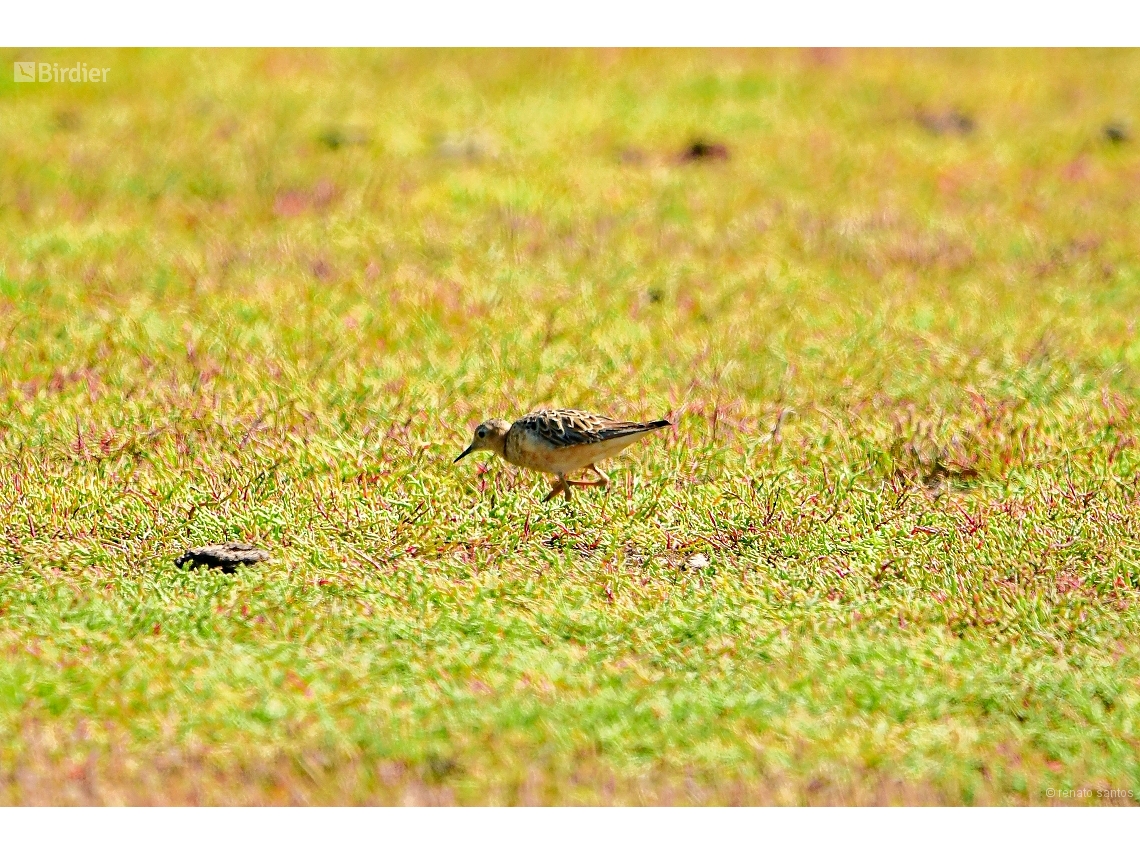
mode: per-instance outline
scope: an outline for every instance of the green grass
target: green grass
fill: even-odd
[[[1140,790],[1140,337],[1139,52],[151,52],[5,52],[2,67],[23,58],[111,67],[107,85],[17,84],[0,80],[0,801],[11,803],[1133,803],[1127,793],[1058,800],[1052,789]],[[516,416],[541,403],[678,423],[614,461],[612,490],[541,505],[545,483],[483,456],[450,465],[482,417]],[[172,565],[187,544],[244,538],[271,549],[273,561],[229,575]],[[955,108],[975,118],[974,133],[935,135],[915,117]],[[676,155],[696,137],[727,145],[728,161],[682,164]],[[1108,121],[1131,123],[1134,140],[1114,145],[1102,136]]]

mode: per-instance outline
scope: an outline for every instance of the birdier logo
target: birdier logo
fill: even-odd
[[[38,82],[107,83],[110,68],[89,67],[85,62],[78,62],[73,66],[61,66],[55,63],[21,61],[14,63],[14,83]]]

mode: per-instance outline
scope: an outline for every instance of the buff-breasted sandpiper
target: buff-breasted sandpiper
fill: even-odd
[[[597,468],[596,463],[615,455],[635,441],[651,432],[672,425],[665,419],[646,423],[615,420],[604,416],[570,409],[540,409],[523,416],[512,424],[502,419],[489,419],[475,429],[473,443],[456,458],[455,463],[474,451],[485,450],[493,452],[511,464],[556,476],[552,491],[542,500],[547,501],[562,492],[568,502],[571,497],[570,487],[607,487],[611,480]],[[599,477],[596,481],[571,481],[566,476],[580,470],[589,470]]]

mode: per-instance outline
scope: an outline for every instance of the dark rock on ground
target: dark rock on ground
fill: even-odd
[[[973,118],[957,110],[953,109],[938,113],[919,112],[916,117],[917,122],[930,132],[939,135],[949,134],[968,135],[975,130],[976,124]]]
[[[1119,122],[1114,122],[1106,125],[1103,129],[1103,135],[1106,141],[1115,144],[1120,144],[1129,141],[1131,136],[1126,125]]]
[[[679,159],[684,162],[707,160],[727,160],[729,156],[728,148],[723,144],[698,139],[694,141],[679,155]]]
[[[336,150],[349,145],[367,145],[370,140],[368,134],[358,129],[343,129],[334,127],[325,129],[318,136],[318,141],[331,150]]]
[[[250,565],[269,559],[269,553],[249,544],[231,542],[229,543],[208,545],[190,548],[173,561],[179,568],[188,563],[192,566],[203,565],[213,568],[219,568],[228,573],[235,572],[238,565]]]

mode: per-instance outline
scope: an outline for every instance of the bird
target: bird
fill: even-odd
[[[511,423],[499,418],[487,419],[475,429],[473,441],[453,462],[458,462],[471,453],[482,450],[491,451],[513,465],[556,476],[553,490],[541,501],[546,502],[561,493],[567,501],[571,501],[571,487],[608,487],[610,478],[597,468],[597,463],[615,455],[638,439],[652,432],[673,425],[665,419],[648,422],[621,421],[597,414],[571,409],[537,409]],[[597,476],[597,480],[587,481],[568,480],[567,475],[587,469]]]

